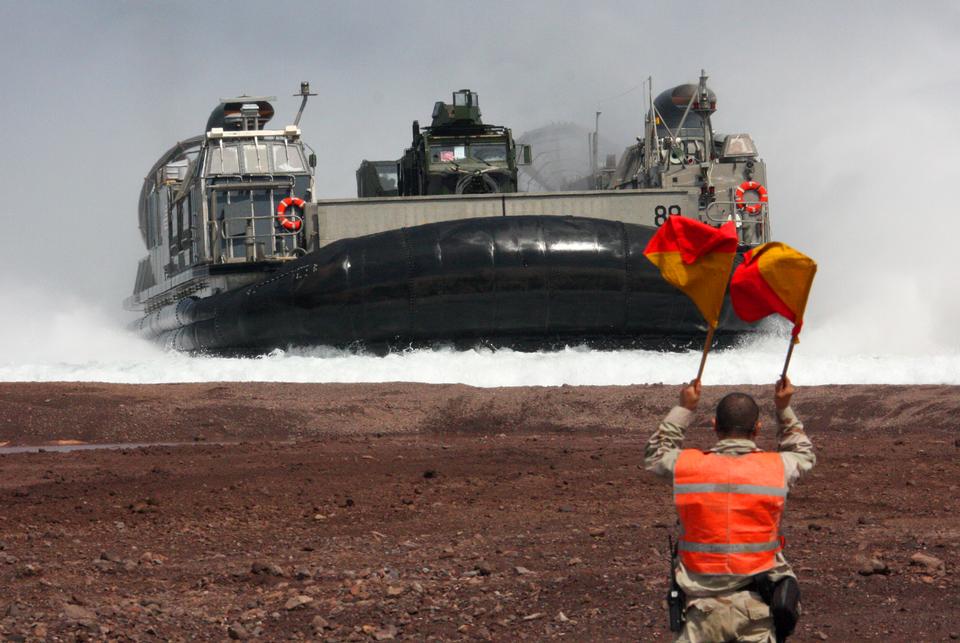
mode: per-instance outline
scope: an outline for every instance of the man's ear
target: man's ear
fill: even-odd
[[[762,428],[762,421],[758,420],[755,424],[753,432],[754,437],[758,435]]]
[[[714,418],[711,418],[711,424],[714,431],[717,431],[717,422],[716,417],[712,417]]]

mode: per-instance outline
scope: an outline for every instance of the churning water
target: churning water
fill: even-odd
[[[537,385],[619,385],[649,383],[680,383],[694,377],[699,361],[699,351],[663,352],[648,350],[599,351],[577,346],[550,352],[478,349],[465,351],[446,348],[407,350],[380,356],[330,348],[296,349],[250,358],[196,357],[164,350],[121,329],[122,324],[99,309],[68,298],[45,296],[34,291],[21,294],[22,309],[32,312],[30,323],[14,317],[12,311],[0,312],[0,381],[84,381],[126,383],[162,383],[218,381],[363,382],[407,381],[433,383],[460,383],[483,387]],[[793,380],[800,385],[869,383],[874,384],[960,384],[960,351],[925,343],[921,350],[871,350],[872,340],[853,329],[845,332],[842,325],[808,323],[789,369]],[[773,382],[780,371],[787,346],[786,335],[770,335],[748,339],[740,345],[710,354],[703,381],[708,384],[759,384]]]

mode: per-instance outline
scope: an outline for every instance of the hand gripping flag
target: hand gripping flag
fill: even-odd
[[[717,228],[683,216],[670,216],[648,243],[643,255],[659,268],[663,278],[686,294],[694,303],[712,330],[717,327],[728,280],[729,280],[738,243],[735,223],[729,222]]]
[[[730,290],[731,302],[736,313],[743,321],[754,322],[773,313],[778,313],[794,323],[792,334],[795,338],[801,330],[805,308],[818,265],[810,258],[787,245],[779,242],[771,242],[759,246],[746,253],[744,261],[735,271],[731,281]]]

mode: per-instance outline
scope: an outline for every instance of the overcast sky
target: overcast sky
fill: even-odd
[[[657,89],[695,80],[704,67],[719,98],[716,130],[751,132],[766,162],[775,235],[816,257],[821,265],[811,312],[824,318],[854,307],[865,322],[879,318],[878,339],[909,324],[917,333],[952,338],[960,309],[955,252],[960,121],[960,4],[873,2],[480,2],[61,2],[0,1],[0,105],[6,145],[0,156],[2,284],[29,283],[54,292],[75,293],[111,311],[129,294],[143,246],[137,230],[137,198],[142,178],[159,155],[176,141],[200,133],[219,97],[244,93],[277,96],[275,125],[291,122],[299,101],[291,96],[305,79],[319,95],[311,100],[301,126],[318,155],[319,196],[351,196],[355,189],[353,172],[362,158],[397,158],[409,140],[411,119],[428,120],[433,102],[464,86],[479,92],[485,121],[512,126],[516,134],[551,122],[572,121],[589,127],[598,109],[605,138],[624,148],[642,129],[643,80],[651,75]]]

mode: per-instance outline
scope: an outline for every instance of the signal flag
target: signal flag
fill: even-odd
[[[735,223],[729,222],[717,228],[686,217],[673,215],[669,217],[647,244],[643,255],[660,269],[663,278],[686,294],[694,303],[712,330],[717,327],[725,293],[738,243]]]
[[[730,299],[735,312],[744,321],[753,322],[774,313],[780,314],[795,324],[792,333],[795,339],[802,328],[804,312],[818,265],[810,258],[784,243],[771,242],[758,246],[745,254],[743,263],[734,271],[730,286]]]

